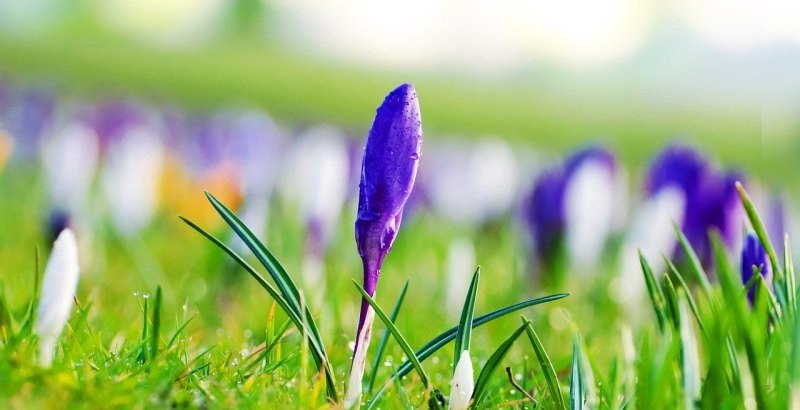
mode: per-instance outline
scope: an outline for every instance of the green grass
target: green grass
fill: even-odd
[[[78,293],[78,305],[60,342],[52,369],[41,369],[36,363],[35,340],[22,324],[34,290],[35,248],[40,247],[43,260],[49,252],[39,228],[43,194],[36,189],[37,172],[16,165],[0,175],[0,189],[17,200],[6,203],[3,218],[7,228],[0,232],[0,308],[0,402],[4,407],[141,408],[159,407],[202,408],[324,407],[327,393],[302,335],[265,291],[207,240],[184,225],[176,216],[177,210],[163,210],[155,224],[143,234],[144,247],[167,278],[162,291],[146,286],[146,264],[137,264],[126,243],[113,234],[100,211],[94,217],[94,229],[81,235],[84,267]],[[605,265],[594,277],[566,281],[568,289],[540,289],[525,270],[526,239],[508,223],[475,232],[482,283],[475,295],[475,320],[486,312],[528,298],[557,291],[571,291],[568,298],[526,309],[523,327],[512,315],[472,330],[470,344],[482,406],[533,407],[499,368],[512,367],[512,377],[543,408],[563,408],[564,403],[612,408],[624,406],[677,408],[695,402],[733,407],[752,402],[766,408],[785,407],[794,382],[799,377],[796,309],[787,297],[768,303],[764,293],[752,311],[748,310],[733,258],[718,249],[717,281],[698,287],[696,265],[671,268],[669,276],[651,275],[651,295],[660,295],[654,311],[648,311],[633,329],[633,357],[626,349],[625,315],[609,297],[606,288],[614,264]],[[457,327],[459,320],[443,317],[442,261],[449,239],[458,229],[421,214],[406,219],[395,247],[385,262],[377,302],[384,308],[391,306],[408,281],[408,292],[394,323],[409,347],[418,348],[445,329]],[[360,265],[352,238],[351,225],[345,216],[326,262],[329,288],[323,304],[311,307],[342,395],[350,360],[350,345],[361,295],[350,281],[360,276]],[[431,386],[427,390],[416,373],[409,373],[377,399],[377,408],[423,407],[432,388],[447,394],[454,355],[452,342],[421,363]],[[298,278],[303,231],[287,205],[275,200],[271,227],[264,241],[292,277]],[[410,351],[389,338],[375,386],[380,387],[402,363]],[[781,261],[781,289],[789,289],[785,281],[794,275],[792,263]],[[220,223],[209,229],[222,238],[228,232]],[[209,206],[200,192],[197,206]],[[571,343],[579,329],[582,338]]]

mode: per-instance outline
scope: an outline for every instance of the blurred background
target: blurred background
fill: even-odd
[[[800,187],[800,5],[792,0],[757,2],[746,0],[594,0],[398,1],[334,0],[0,0],[0,158],[5,166],[0,182],[3,198],[0,237],[0,269],[11,303],[21,304],[27,294],[36,245],[48,250],[54,234],[67,225],[77,230],[86,274],[80,294],[117,311],[95,320],[112,324],[138,314],[131,292],[145,293],[161,283],[170,308],[198,309],[205,324],[219,325],[216,336],[242,342],[246,329],[263,327],[263,306],[264,295],[247,278],[239,282],[230,262],[174,217],[182,213],[221,236],[229,235],[201,193],[205,188],[239,211],[292,272],[303,272],[303,282],[317,284],[327,276],[329,314],[340,346],[351,340],[357,299],[348,278],[361,276],[352,231],[362,145],[379,103],[398,84],[411,81],[419,94],[425,135],[419,178],[381,284],[391,296],[411,277],[414,300],[446,299],[457,307],[477,261],[496,275],[480,306],[495,306],[540,290],[527,285],[530,260],[535,259],[520,212],[538,174],[586,144],[605,146],[618,159],[622,189],[611,194],[614,210],[598,240],[603,254],[603,284],[614,283],[614,256],[632,213],[645,200],[642,187],[650,160],[667,145],[678,141],[698,148],[716,169],[740,170],[765,208],[774,194],[787,199],[776,214],[794,216]],[[596,306],[616,310],[604,286],[582,292],[570,283],[570,310],[558,307],[546,317],[555,337],[570,337],[572,319],[597,327]],[[413,328],[407,334],[416,342],[431,330]],[[792,224],[776,217],[778,228],[793,231]],[[341,305],[329,295],[343,295]]]
[[[385,1],[149,0],[127,1],[67,0],[1,1],[0,11],[0,70],[15,80],[55,86],[60,95],[141,97],[150,102],[178,103],[190,109],[213,109],[236,103],[266,109],[274,118],[292,125],[313,122],[334,123],[363,136],[378,98],[399,82],[413,82],[420,91],[428,135],[451,134],[466,137],[496,135],[515,143],[534,144],[542,150],[563,150],[589,140],[601,140],[617,148],[626,160],[641,162],[661,143],[680,137],[716,151],[720,158],[780,177],[783,165],[799,153],[800,111],[800,6],[790,0],[776,0],[760,4],[746,0],[568,1],[511,0],[495,1]],[[768,154],[772,161],[756,161],[757,153]]]

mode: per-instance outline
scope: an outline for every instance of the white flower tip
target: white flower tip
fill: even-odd
[[[371,331],[375,313],[371,307],[367,312],[364,322],[358,337],[357,347],[354,353],[344,404],[345,409],[350,409],[359,406],[361,402],[362,388],[362,381],[366,364],[366,357],[371,335]]]
[[[450,410],[468,410],[474,388],[473,373],[473,368],[468,350],[464,350],[462,353],[456,366],[451,384],[451,389],[449,403]]]
[[[79,273],[78,250],[76,238],[71,229],[64,229],[59,235],[55,242],[43,276],[41,293],[39,301],[35,326],[35,332],[38,336],[40,341],[40,363],[46,367],[51,361],[57,338],[63,330],[67,322],[73,303],[73,299],[77,286]]]

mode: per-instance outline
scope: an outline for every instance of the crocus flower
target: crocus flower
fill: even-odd
[[[747,285],[754,275],[754,270],[758,270],[768,284],[771,282],[771,269],[766,252],[759,239],[752,231],[746,235],[741,252],[741,273],[742,283]],[[748,289],[747,296],[748,300],[752,306],[754,300],[756,287],[754,286]]]
[[[51,210],[50,219],[53,238],[68,226],[61,224],[86,211],[86,204],[93,179],[95,175],[98,160],[99,150],[98,138],[93,129],[77,119],[68,122],[62,127],[45,143],[43,155],[43,166],[45,171],[46,183]]]
[[[120,233],[127,236],[133,235],[149,223],[156,208],[158,197],[158,192],[164,157],[164,149],[159,135],[150,127],[145,124],[138,127],[129,129],[120,137],[116,139],[110,144],[102,171],[102,186],[107,202],[112,221]]]
[[[462,225],[477,225],[497,218],[507,213],[517,199],[519,166],[517,159],[513,150],[504,140],[496,138],[487,138],[480,141],[467,144],[451,141],[426,148],[426,154],[431,160],[420,166],[420,180],[427,188],[426,193],[435,212]],[[459,180],[470,183],[452,183]]]
[[[524,207],[525,218],[529,226],[537,259],[545,269],[552,270],[562,258],[566,258],[568,264],[583,271],[592,266],[600,256],[608,237],[617,225],[622,185],[615,157],[610,151],[596,147],[590,147],[574,153],[564,164],[553,167],[540,174]]]
[[[617,295],[620,300],[633,302],[641,297],[645,290],[637,250],[641,251],[656,273],[666,268],[661,254],[671,256],[679,263],[685,257],[680,249],[672,225],[673,221],[684,233],[703,264],[709,266],[713,258],[708,233],[711,228],[719,231],[726,246],[730,249],[736,249],[745,216],[735,189],[735,182],[744,180],[738,173],[718,170],[695,149],[684,145],[671,145],[656,156],[651,165],[644,183],[646,198],[633,217],[622,247],[622,284]]]
[[[468,410],[474,388],[473,368],[469,352],[469,350],[464,350],[461,355],[455,369],[453,377],[451,381],[451,389],[449,401],[449,409],[454,410]]]
[[[445,301],[448,317],[453,320],[457,320],[460,316],[464,303],[464,299],[467,294],[472,275],[477,265],[475,258],[475,247],[472,241],[467,237],[461,237],[453,240],[450,244],[447,251],[446,272]]]
[[[6,116],[5,127],[15,141],[15,154],[24,159],[30,158],[37,155],[41,138],[51,127],[56,105],[56,101],[48,91],[42,88],[27,88],[19,90],[16,96],[15,103],[10,109]]]
[[[374,296],[383,260],[390,250],[400,226],[404,205],[412,190],[416,175],[422,142],[421,117],[416,92],[411,84],[403,84],[388,94],[378,109],[371,129],[368,135],[363,158],[355,232],[357,247],[363,263],[363,287],[369,295]],[[360,401],[366,356],[371,334],[374,312],[366,301],[362,301],[353,359],[345,402],[345,407],[351,407]]]
[[[39,352],[40,363],[46,367],[51,364],[57,339],[66,325],[73,303],[73,299],[77,286],[79,273],[78,254],[76,239],[71,230],[65,229],[58,237],[55,242],[43,276],[42,287],[34,330],[39,339]]]

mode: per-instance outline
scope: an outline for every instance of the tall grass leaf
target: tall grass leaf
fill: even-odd
[[[584,390],[584,380],[582,372],[583,370],[579,336],[576,336],[573,342],[572,362],[570,370],[570,410],[583,410],[585,402],[584,399],[585,395]]]
[[[758,408],[770,408],[766,393],[767,383],[763,370],[765,358],[762,352],[762,345],[758,340],[758,334],[750,324],[755,319],[749,317],[746,299],[742,291],[741,283],[728,261],[718,232],[711,232],[711,242],[719,279],[728,310],[733,314],[732,321],[735,329],[744,342],[748,363],[753,381],[753,387]]]
[[[795,314],[791,338],[792,342],[789,375],[789,396],[788,398],[791,408],[800,408],[800,321]],[[796,306],[795,309],[800,312],[800,306]]]
[[[477,317],[473,320],[472,325],[473,329],[477,327],[524,308],[557,300],[562,299],[570,295],[569,293],[559,293],[529,300],[505,307]],[[453,327],[431,339],[421,348],[416,351],[416,356],[420,362],[425,360],[455,338],[457,327]],[[367,408],[371,409],[377,404],[377,400],[383,395],[390,386],[391,382],[407,374],[413,369],[413,365],[408,360],[402,364],[373,396],[368,403]]]
[[[489,381],[492,375],[513,344],[526,329],[530,326],[530,321],[526,321],[508,338],[507,338],[489,358],[483,367],[475,383],[475,387],[473,393],[473,398],[472,407],[479,408],[486,394]]]
[[[797,296],[796,279],[788,234],[784,236],[784,254],[785,292],[787,295],[789,302],[789,309],[796,314],[797,310]]]
[[[681,289],[685,298],[688,303],[692,313],[700,328],[704,335],[706,335],[705,326],[696,303],[688,285],[680,273],[672,262],[664,255],[664,259],[672,274],[672,275],[676,280],[680,289]]]
[[[696,252],[678,225],[673,222],[673,226],[680,245],[689,263],[691,270],[701,287],[709,303],[714,308],[712,288],[708,277]]]
[[[460,359],[461,355],[464,350],[469,350],[470,346],[471,334],[475,303],[480,275],[480,267],[478,267],[474,273],[466,296],[459,323],[457,327],[454,343],[455,347],[454,352],[453,369],[455,369]]]
[[[680,323],[681,357],[681,370],[685,408],[690,409],[695,408],[695,404],[700,397],[702,389],[702,383],[700,373],[700,362],[696,337],[691,322],[691,318],[685,297],[679,301]]]
[[[237,215],[220,202],[211,194],[206,191],[206,195],[213,206],[222,217],[259,260],[273,279],[288,305],[293,308],[298,315],[302,316],[307,323],[310,331],[310,336],[320,342],[319,347],[325,358],[327,358],[319,331],[315,321],[308,308],[301,301],[300,293],[296,285],[283,267],[266,247],[240,219]]]
[[[429,388],[429,378],[411,346],[394,324],[380,307],[374,300],[357,282],[353,281],[353,283],[362,295],[363,297],[375,311],[376,315],[382,320],[387,328],[398,343],[403,351],[411,362],[417,372],[424,387],[427,389]]]
[[[252,276],[267,292],[293,322],[299,331],[308,335],[309,330],[304,330],[307,326],[306,322],[302,319],[295,309],[292,309],[288,303],[276,289],[247,262],[227,245],[191,221],[181,216],[181,220],[206,238],[227,254]],[[317,367],[324,366],[328,388],[328,393],[332,400],[337,401],[335,380],[333,371],[322,346],[322,341],[309,337],[308,342],[311,347],[311,355]]]
[[[666,310],[665,297],[655,277],[649,264],[641,251],[639,251],[639,258],[647,289],[658,321],[659,327],[662,332],[666,331],[666,326],[668,318],[668,314]]]
[[[532,325],[526,327],[526,333],[534,349],[541,369],[546,381],[552,399],[556,408],[562,409],[566,408],[561,392],[561,388],[552,362],[542,344]],[[523,322],[528,319],[523,318]]]
[[[390,333],[388,328],[384,330],[384,331],[378,343],[376,352],[374,356],[369,377],[367,383],[366,392],[370,395],[374,387],[374,383],[380,366]],[[407,292],[409,283],[407,279],[389,316],[390,320],[394,323],[396,320]]]
[[[749,220],[753,228],[766,251],[771,263],[776,282],[782,286],[784,281],[782,269],[778,262],[778,258],[765,226],[749,196],[740,182],[736,182],[736,187],[743,206],[747,214]]]
[[[158,355],[158,351],[161,326],[161,316],[163,299],[161,286],[157,286],[155,293],[153,306],[151,331],[149,336],[151,341],[150,344],[149,359],[152,359]]]
[[[665,302],[667,309],[668,317],[672,322],[673,325],[676,330],[680,328],[680,323],[681,317],[680,317],[678,297],[676,290],[669,275],[665,273],[662,283],[662,291],[664,295]]]

